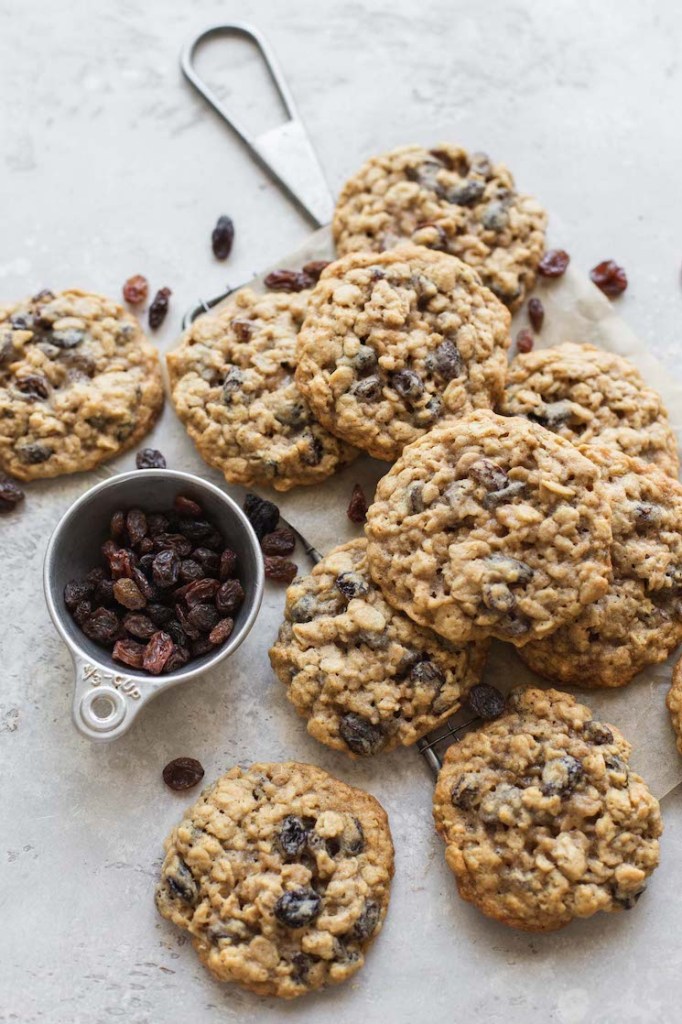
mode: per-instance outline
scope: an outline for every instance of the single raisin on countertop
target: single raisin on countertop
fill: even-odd
[[[595,266],[590,272],[590,277],[593,283],[605,294],[610,298],[616,298],[626,290],[628,282],[625,270],[613,260],[606,260]]]
[[[205,773],[203,767],[199,761],[193,758],[185,757],[179,757],[169,762],[163,769],[162,775],[164,783],[174,790],[181,791],[191,788],[201,781]]]
[[[472,687],[467,696],[467,702],[471,710],[477,715],[485,720],[491,720],[497,718],[504,712],[506,705],[506,700],[503,694],[497,689],[489,684],[479,683]]]
[[[12,511],[19,504],[24,500],[25,495],[23,489],[12,479],[4,475],[0,475],[0,512]]]
[[[293,531],[289,527],[284,527],[276,530],[264,536],[261,541],[261,549],[265,555],[278,555],[282,556],[291,554],[294,551],[296,543],[296,537]]]
[[[544,307],[540,299],[536,297],[531,297],[528,302],[528,314],[531,325],[537,333],[541,330],[544,320]]]
[[[516,347],[518,352],[525,353],[532,351],[534,344],[534,339],[531,331],[527,328],[524,328],[518,332],[516,339]]]
[[[123,285],[123,294],[125,301],[132,305],[139,305],[146,301],[148,296],[149,286],[147,279],[142,275],[137,274],[130,277]]]
[[[555,249],[546,251],[538,265],[538,273],[542,276],[552,278],[560,277],[564,274],[570,261],[570,256],[566,251],[558,249]]]
[[[302,269],[302,273],[309,277],[312,282],[317,282],[325,268],[330,265],[330,261],[318,260],[316,261],[311,261],[305,264]]]
[[[347,516],[353,522],[360,525],[365,522],[368,509],[368,504],[363,490],[360,484],[355,484],[351,496],[347,510]]]
[[[264,558],[264,571],[267,578],[276,582],[291,583],[298,573],[298,566],[286,558],[279,556],[270,556],[266,555]]]
[[[252,493],[246,493],[243,508],[260,542],[266,534],[274,532],[278,525],[280,514],[277,505]]]
[[[165,469],[167,465],[166,460],[162,453],[156,449],[146,448],[139,451],[136,456],[136,465],[138,469]]]
[[[149,325],[151,329],[157,329],[163,322],[168,312],[169,300],[172,293],[169,288],[163,287],[158,290],[149,308],[148,317]]]
[[[215,257],[220,260],[225,260],[230,254],[233,244],[235,232],[233,221],[228,215],[221,215],[218,219],[215,227],[212,233],[212,247]]]
[[[284,269],[281,269],[270,272],[264,279],[265,287],[273,291],[294,292],[298,292],[310,287],[315,283],[315,279],[304,271],[295,271]]]

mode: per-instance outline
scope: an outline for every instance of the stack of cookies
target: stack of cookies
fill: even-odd
[[[531,290],[544,246],[545,213],[534,199],[519,194],[506,167],[445,144],[432,150],[410,145],[369,161],[343,188],[333,220],[336,261],[270,275],[265,294],[243,289],[190,328],[168,360],[175,407],[204,458],[233,482],[282,489],[320,482],[362,452],[393,464],[378,485],[363,536],[335,548],[287,590],[284,621],[270,653],[272,666],[313,737],[330,747],[364,759],[416,742],[467,703],[480,712],[487,647],[493,639],[512,645],[528,665],[547,679],[584,687],[622,686],[647,665],[664,659],[682,641],[682,501],[676,443],[660,398],[625,359],[573,341],[507,361],[511,316]],[[546,931],[596,912],[632,908],[658,862],[659,807],[643,781],[628,766],[630,746],[616,728],[593,720],[589,709],[557,690],[527,689],[494,699],[488,721],[449,749],[434,794],[434,817],[462,896],[496,919],[517,928]],[[375,860],[369,876],[346,839],[372,799],[303,765],[234,770],[201,800],[170,838],[158,903],[162,913],[192,932],[200,957],[219,977],[288,997],[346,977],[361,964],[366,937],[377,933],[386,909],[393,854],[388,831],[371,833],[362,818],[362,849]],[[230,862],[229,901],[216,889],[215,872],[225,856]],[[342,924],[333,890],[343,877],[365,880],[346,884]],[[267,893],[252,909],[242,894],[257,884]],[[670,709],[682,719],[682,675]],[[334,816],[319,813],[332,790]],[[214,816],[221,811],[234,819],[229,827]]]

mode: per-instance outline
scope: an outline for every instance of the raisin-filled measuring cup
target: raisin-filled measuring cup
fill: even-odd
[[[49,612],[57,629],[71,652],[75,667],[74,724],[82,734],[93,740],[112,740],[126,733],[143,707],[165,689],[196,678],[228,657],[238,648],[253,626],[262,601],[264,580],[262,555],[256,536],[245,515],[235,502],[218,487],[193,475],[169,470],[143,470],[116,476],[92,487],[73,504],[59,522],[48,544],[44,565],[44,589]],[[228,639],[220,646],[176,670],[158,676],[115,662],[109,651],[92,640],[82,631],[65,604],[64,588],[70,580],[84,577],[95,566],[101,564],[101,545],[108,538],[111,518],[116,511],[136,508],[148,513],[161,512],[172,507],[177,495],[184,495],[201,505],[206,517],[221,533],[238,558],[239,575],[245,594],[243,603],[234,617],[234,628]]]

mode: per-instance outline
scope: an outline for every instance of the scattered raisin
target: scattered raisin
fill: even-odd
[[[564,275],[570,261],[570,256],[566,251],[558,249],[546,251],[538,265],[538,273],[545,277],[554,278]]]
[[[148,317],[150,328],[157,329],[163,322],[167,314],[171,289],[164,287],[158,290],[149,308]]]
[[[0,512],[12,511],[25,497],[24,492],[18,484],[7,476],[0,475]]]
[[[313,282],[317,281],[326,267],[330,265],[328,261],[318,260],[316,261],[311,261],[305,264],[302,269],[303,274],[307,275]]]
[[[180,757],[169,762],[164,768],[162,774],[164,783],[173,790],[180,791],[191,788],[199,783],[205,775],[204,770],[200,762],[194,758]]]
[[[296,537],[293,531],[288,528],[281,528],[273,532],[264,536],[261,542],[261,549],[265,555],[279,555],[281,556],[290,554],[294,551],[296,543]]]
[[[298,566],[294,563],[287,559],[279,556],[266,556],[264,558],[264,571],[267,578],[276,582],[291,583],[298,573]]]
[[[243,508],[260,542],[266,534],[271,533],[277,528],[280,514],[279,509],[273,502],[263,499],[252,493],[248,493],[245,498]]]
[[[347,510],[347,516],[353,522],[359,525],[365,522],[368,509],[368,504],[363,490],[360,484],[355,484],[350,499]]]
[[[116,640],[112,653],[113,659],[134,668],[142,668],[145,646],[133,640],[127,639]]]
[[[516,337],[516,343],[517,351],[521,353],[529,353],[534,348],[534,338],[532,333],[528,328],[524,328],[519,331]]]
[[[544,307],[540,299],[536,297],[531,297],[528,302],[528,315],[531,325],[537,333],[541,330],[544,320]]]
[[[590,272],[590,277],[593,283],[605,294],[610,298],[616,298],[626,290],[628,282],[625,270],[613,260],[606,260],[595,266]]]
[[[265,287],[273,291],[299,292],[309,287],[314,284],[314,280],[306,272],[300,272],[284,269],[279,269],[268,274],[264,279]]]
[[[485,720],[491,720],[497,718],[504,712],[506,705],[505,697],[499,690],[489,684],[479,683],[472,687],[467,696],[467,703],[474,713]]]
[[[130,277],[123,285],[123,296],[126,302],[132,305],[139,305],[146,301],[148,295],[149,285],[147,279],[142,275],[137,274]]]
[[[154,634],[144,649],[142,664],[144,669],[152,674],[156,675],[160,674],[173,649],[174,645],[172,638],[166,632],[160,631]]]
[[[139,451],[136,456],[136,465],[138,469],[165,469],[167,465],[165,458],[161,452],[155,449],[150,448],[146,448]]]
[[[233,244],[235,232],[233,221],[228,215],[221,215],[218,219],[212,233],[212,249],[217,260],[225,260],[230,254]]]

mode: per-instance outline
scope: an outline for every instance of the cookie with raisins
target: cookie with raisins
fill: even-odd
[[[155,901],[161,914],[189,933],[201,962],[220,980],[235,982],[259,995],[291,998],[347,980],[363,966],[367,950],[381,929],[388,907],[393,866],[393,846],[387,816],[375,797],[343,783],[315,766],[295,763],[259,764],[246,768],[234,767],[204,792],[169,837]]]
[[[606,593],[597,601],[586,606],[578,617],[542,640],[532,642],[518,650],[522,660],[534,671],[553,681],[581,687],[617,687],[625,685],[645,666],[663,661],[682,641],[682,486],[656,466],[628,456],[619,451],[592,444],[581,448],[582,452],[599,466],[606,495],[612,510],[612,580]]]
[[[470,689],[480,681],[486,658],[485,642],[457,645],[444,640],[389,605],[368,573],[365,539],[357,539],[333,549],[308,575],[297,578],[287,590],[285,619],[269,655],[274,671],[287,688],[287,697],[307,722],[308,733],[327,745],[360,758],[414,742],[458,710]]]
[[[245,287],[230,297],[217,314],[201,315],[183,336],[177,348],[167,356],[173,403],[189,434],[206,462],[222,471],[228,481],[249,486],[267,484],[282,492],[296,486],[317,484],[354,459],[358,453],[319,424],[294,381],[296,335],[305,317],[310,289],[290,293],[270,291],[261,294]]]
[[[646,385],[640,373],[632,363],[618,355],[589,345],[567,342],[557,346],[517,355],[510,365],[505,392],[498,411],[506,415],[523,415],[575,443],[605,445],[658,466],[663,471],[676,477],[679,469],[677,442],[660,395]]]
[[[446,860],[455,875],[460,896],[491,918],[524,931],[551,931],[598,912],[632,909],[659,861],[659,839],[662,829],[659,805],[640,776],[629,768],[630,746],[616,728],[593,720],[589,709],[558,690],[520,689],[510,694],[507,714],[470,733],[447,750],[434,794],[433,811],[436,828],[446,844]]]
[[[150,431],[161,411],[164,394],[157,351],[147,340],[136,319],[115,302],[102,296],[73,289],[57,293],[43,291],[31,299],[0,307],[0,467],[18,479],[29,480],[90,470],[136,445]]]
[[[317,418],[334,434],[379,459],[395,460],[403,448],[446,419],[474,408],[491,408],[501,397],[507,365],[506,352],[509,345],[510,313],[481,282],[475,272],[456,257],[407,244],[394,251],[381,253],[352,253],[328,266],[311,294],[308,311],[298,337],[296,382]]]
[[[502,164],[494,164],[484,153],[470,153],[458,146],[446,143],[430,150],[414,143],[372,158],[343,186],[333,220],[333,233],[339,255],[355,251],[383,251],[405,240],[457,256],[478,272],[482,280],[510,309],[518,308],[533,285],[543,249],[547,215],[535,198],[518,193],[511,172]]]
[[[597,466],[568,441],[521,417],[506,418],[481,409],[468,416],[448,421],[409,447],[377,486],[376,499],[368,510],[366,530],[370,571],[389,602],[422,625],[457,643],[493,636],[520,646],[550,634],[605,594],[610,580],[611,511]]]

